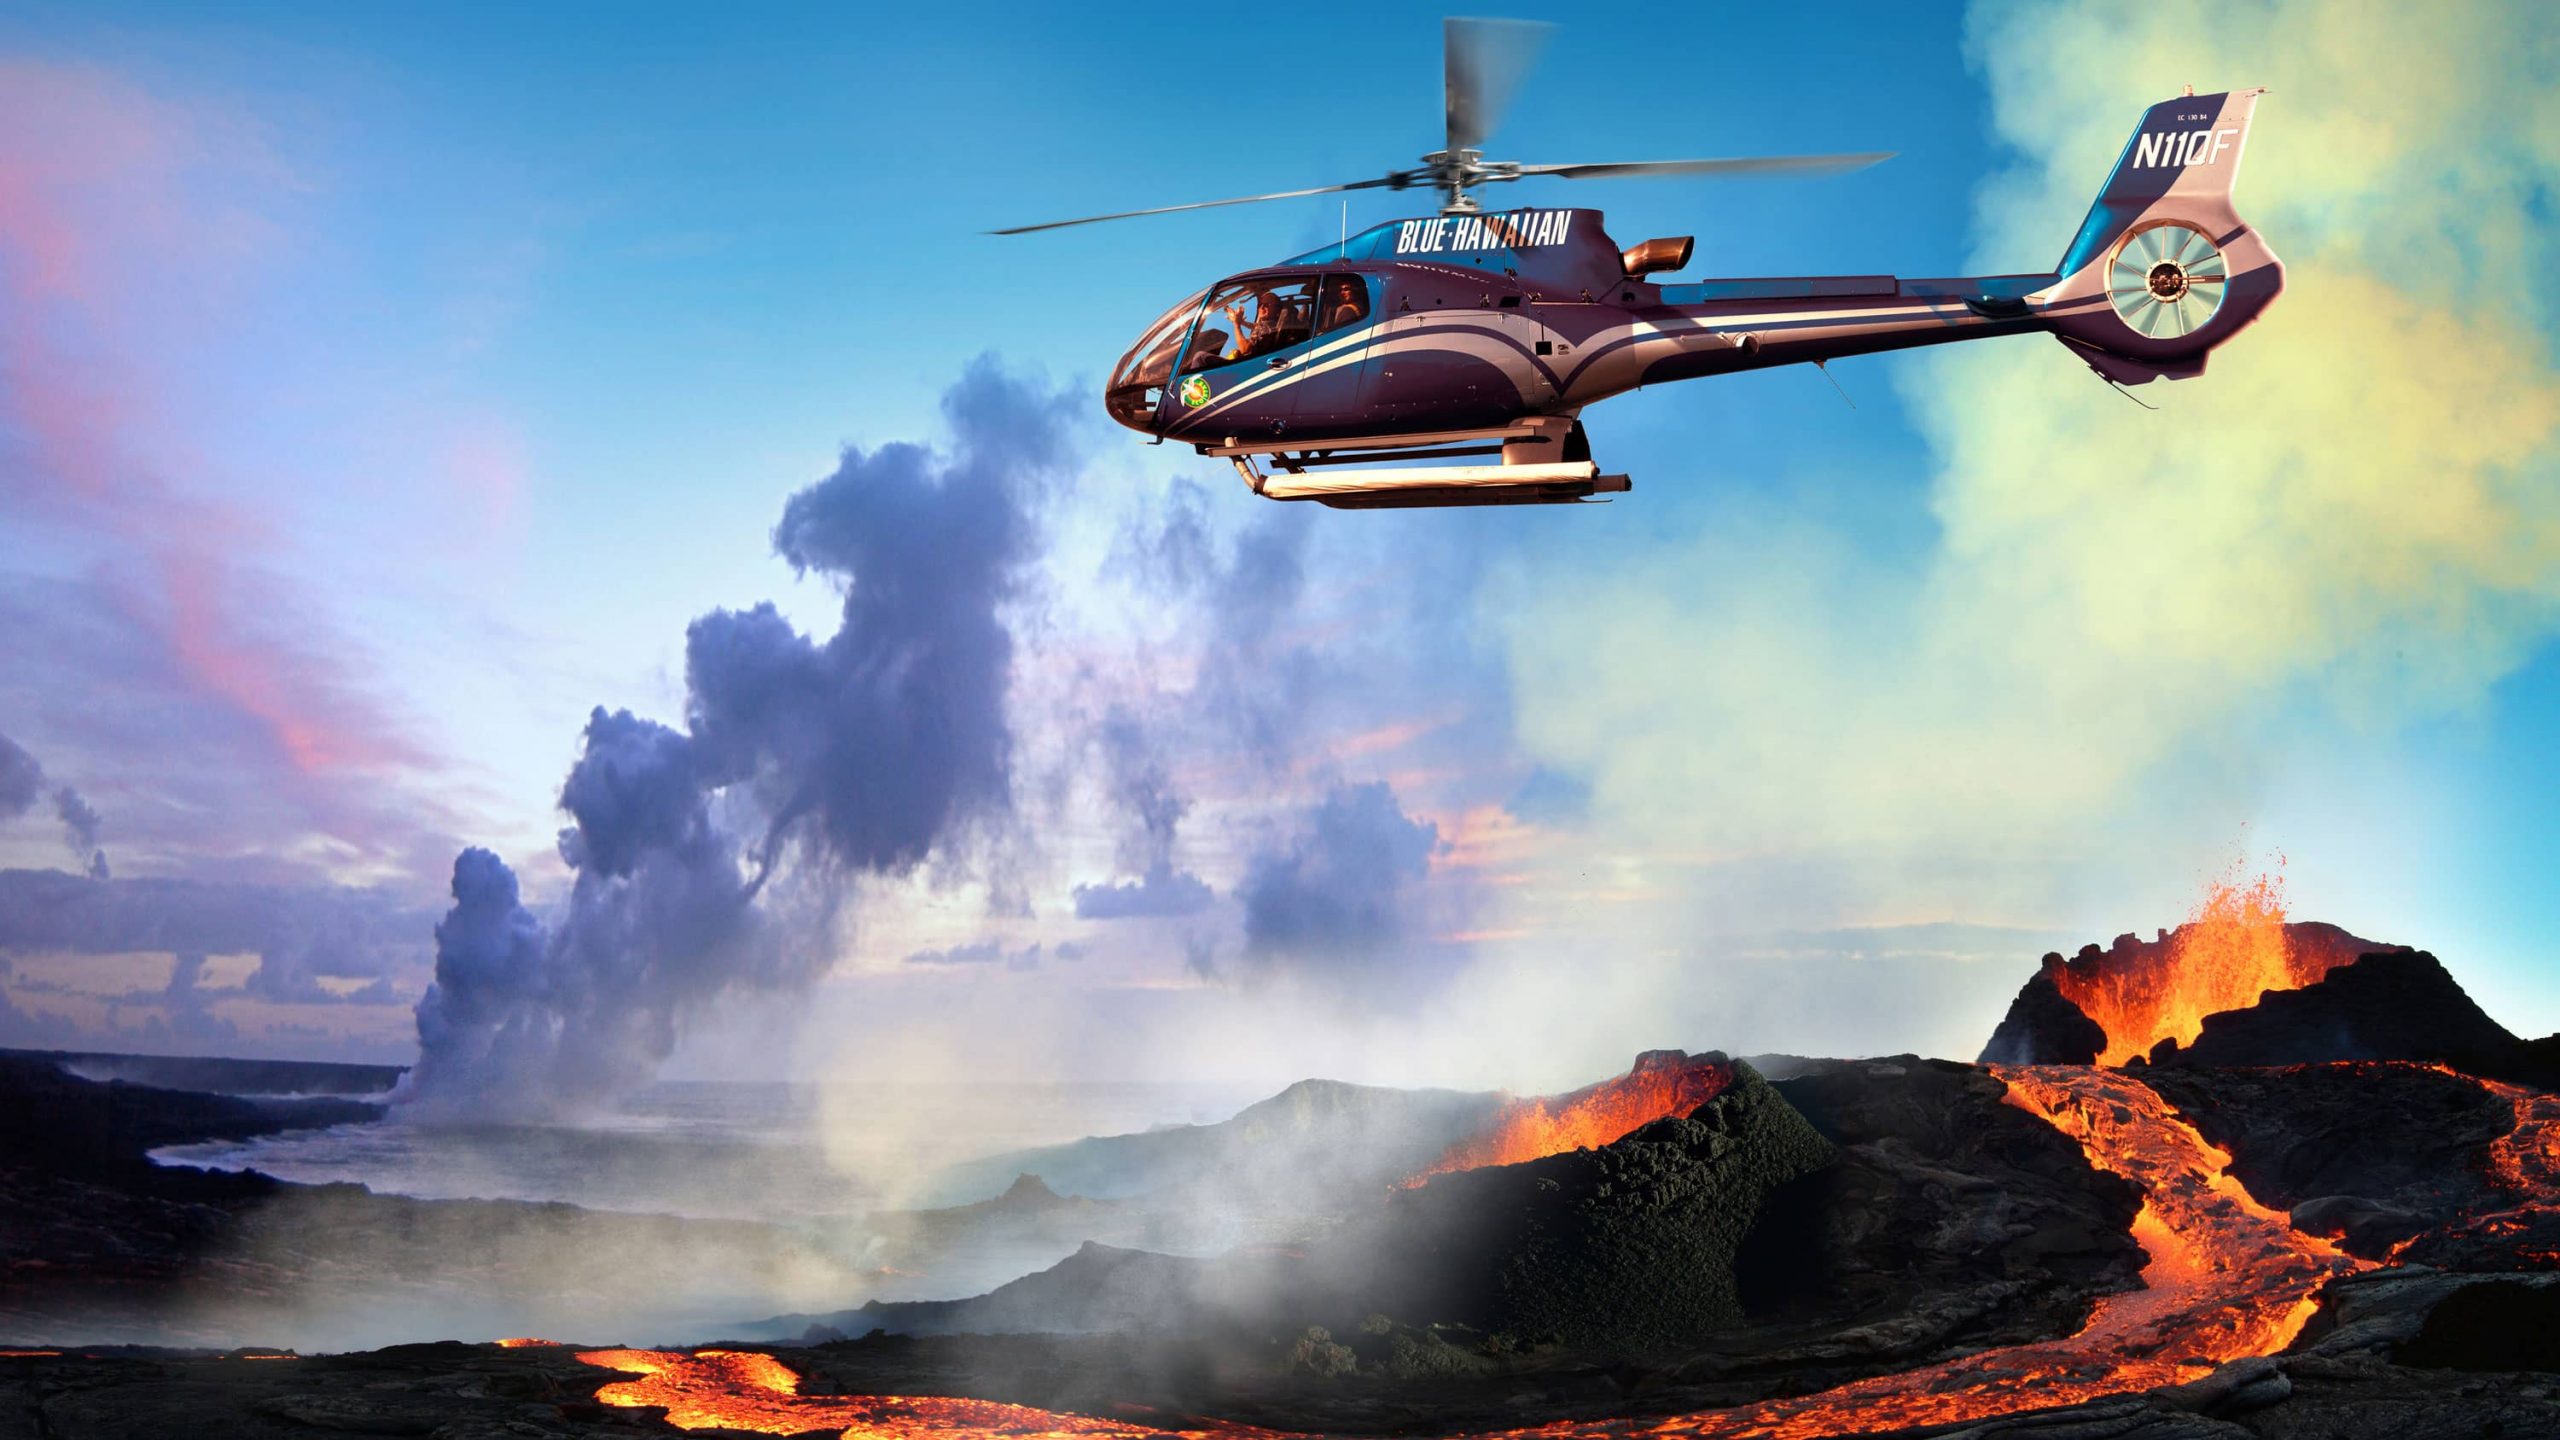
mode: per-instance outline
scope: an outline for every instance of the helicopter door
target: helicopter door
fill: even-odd
[[[1366,375],[1375,314],[1374,281],[1356,273],[1325,274],[1318,288],[1317,339],[1300,365],[1305,368],[1293,387],[1299,393],[1294,425],[1312,434],[1338,434],[1360,430],[1367,419]]]
[[[1259,437],[1287,434],[1299,411],[1299,367],[1316,347],[1319,278],[1313,275],[1248,277],[1224,283],[1211,295],[1194,328],[1173,389],[1179,431]]]

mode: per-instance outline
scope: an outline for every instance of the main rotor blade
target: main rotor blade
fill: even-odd
[[[1141,217],[1371,188],[1400,188],[1414,184],[1414,175],[1406,172],[1375,179],[1258,195],[1159,207],[993,230],[985,233],[996,235],[1013,235],[1119,219]]]
[[[1832,173],[1863,169],[1893,157],[1897,152],[1863,152],[1838,154],[1770,157],[1749,157],[1553,165],[1518,165],[1517,176],[1544,175],[1570,179],[1618,176],[1724,175],[1729,176]]]
[[[1447,151],[1477,148],[1490,136],[1553,28],[1541,22],[1469,18],[1444,19],[1444,50]]]

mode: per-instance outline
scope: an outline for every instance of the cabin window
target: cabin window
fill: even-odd
[[[1320,291],[1319,332],[1329,332],[1358,325],[1366,321],[1370,312],[1368,286],[1360,276],[1337,274],[1324,277]]]
[[[1222,286],[1209,300],[1181,369],[1189,372],[1268,355],[1311,338],[1315,329],[1318,281],[1311,277],[1247,279]]]

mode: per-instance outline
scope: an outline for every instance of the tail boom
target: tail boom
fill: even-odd
[[[1559,403],[1577,406],[1644,384],[2015,333],[2050,332],[2105,377],[2126,384],[2201,374],[2209,352],[2253,321],[2283,288],[2283,264],[2232,207],[2231,190],[2261,90],[2166,100],[2148,110],[2056,271],[2041,274],[1915,280],[1884,276],[1805,277],[1663,285],[1659,302],[1607,335],[1592,335],[1556,385]]]

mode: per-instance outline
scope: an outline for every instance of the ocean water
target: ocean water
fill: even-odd
[[[386,1121],[290,1132],[243,1141],[171,1146],[152,1152],[158,1163],[224,1170],[252,1169],[304,1184],[355,1183],[383,1193],[434,1199],[480,1198],[572,1203],[590,1209],[717,1219],[820,1223],[913,1204],[943,1168],[987,1156],[1082,1137],[1225,1119],[1261,1093],[1149,1084],[831,1086],[718,1082],[660,1082],[635,1095],[620,1111],[567,1124],[462,1126]]]

